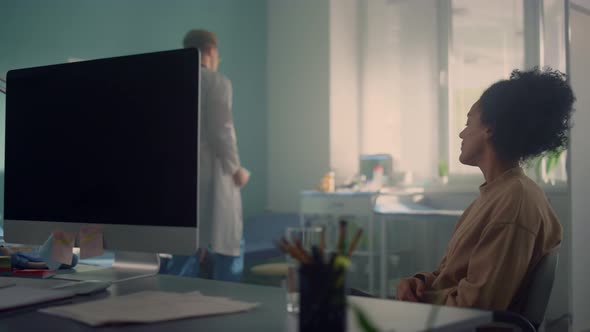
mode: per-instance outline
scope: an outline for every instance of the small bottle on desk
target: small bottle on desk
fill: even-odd
[[[382,188],[383,184],[383,180],[384,170],[383,166],[379,165],[378,165],[373,168],[372,175],[372,181],[371,179],[372,185],[372,189],[376,191],[380,190]]]
[[[335,173],[334,171],[330,171],[323,176],[319,186],[318,190],[322,192],[334,192],[335,190]]]

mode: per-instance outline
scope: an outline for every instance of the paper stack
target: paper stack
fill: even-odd
[[[145,291],[129,295],[112,297],[107,299],[39,310],[44,313],[67,318],[82,322],[91,326],[97,326],[109,324],[136,323],[151,323],[186,318],[235,313],[250,310],[258,306],[258,303],[249,303],[218,297],[204,296],[200,292],[184,293],[176,293],[156,291]]]
[[[75,293],[71,291],[47,289],[36,288],[23,286],[8,286],[0,289],[0,312],[3,311],[35,304],[70,298],[75,296]]]

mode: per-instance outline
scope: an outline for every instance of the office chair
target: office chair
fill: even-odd
[[[493,320],[492,326],[494,327],[497,325],[494,323],[501,323],[497,326],[504,327],[517,327],[523,332],[537,332],[537,330],[530,321],[521,315],[517,313],[512,312],[508,311],[498,310],[493,312],[492,318]]]
[[[543,257],[533,271],[530,283],[527,290],[525,300],[520,314],[506,311],[494,311],[493,316],[494,322],[513,324],[520,327],[525,331],[536,331],[543,323],[546,310],[553,286],[559,256],[558,249]],[[534,329],[524,329],[527,325],[527,321]]]

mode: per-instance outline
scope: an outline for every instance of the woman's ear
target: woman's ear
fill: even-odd
[[[493,136],[494,130],[493,126],[485,126],[485,134],[487,139],[489,139]]]

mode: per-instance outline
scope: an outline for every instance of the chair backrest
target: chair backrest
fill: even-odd
[[[527,292],[527,296],[523,306],[521,314],[531,322],[537,328],[543,321],[553,286],[559,255],[558,250],[554,250],[553,252],[543,257],[535,268],[531,276],[531,281]]]

